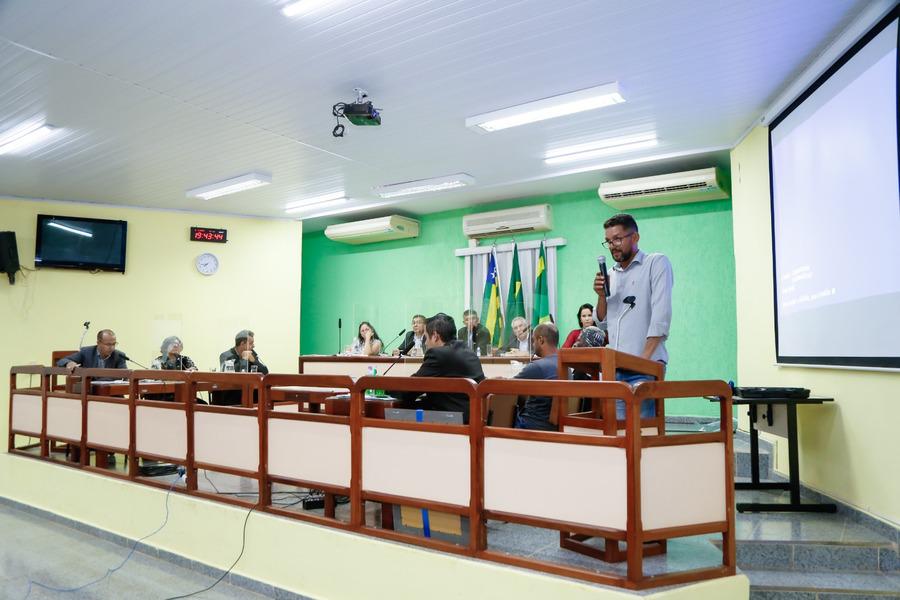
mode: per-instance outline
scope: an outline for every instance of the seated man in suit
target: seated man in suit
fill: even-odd
[[[413,377],[453,377],[470,378],[478,383],[485,378],[480,361],[474,352],[466,347],[465,343],[453,338],[456,328],[453,318],[443,313],[438,313],[426,321],[426,349],[423,364]],[[464,422],[468,423],[469,411],[469,398],[463,394],[434,392],[426,394],[423,399],[417,401],[418,392],[405,392],[400,395],[402,408],[462,412]]]
[[[557,379],[557,366],[559,334],[557,327],[553,324],[545,323],[535,327],[532,337],[534,352],[540,358],[531,362],[514,376],[518,379]],[[552,398],[544,396],[528,396],[525,401],[524,406],[518,411],[514,425],[516,428],[546,430],[554,430],[558,428],[550,422]]]
[[[57,366],[67,368],[70,373],[77,367],[90,368],[99,368],[122,369],[127,368],[125,354],[116,350],[117,342],[115,333],[107,328],[97,332],[97,345],[84,347],[77,352],[58,360]]]
[[[528,323],[525,318],[521,316],[517,316],[512,320],[511,325],[513,333],[504,349],[505,352],[530,356],[532,352],[531,339],[531,332]]]
[[[219,361],[223,371],[226,364],[233,365],[235,372],[245,372],[256,371],[263,374],[268,374],[268,368],[262,362],[254,349],[255,345],[254,332],[247,330],[241,330],[235,336],[235,343],[234,347],[227,350],[220,354]]]
[[[426,319],[423,315],[417,314],[412,319],[411,330],[407,332],[405,338],[398,348],[393,351],[393,356],[405,355],[416,356],[420,356],[424,353],[425,349],[426,334],[425,329]]]
[[[487,356],[487,346],[489,345],[491,337],[488,331],[484,326],[480,324],[480,319],[478,313],[472,309],[466,309],[463,315],[465,326],[459,329],[457,333],[457,339],[463,342],[465,346],[474,352],[478,349],[483,356]],[[452,318],[449,319],[453,322]]]

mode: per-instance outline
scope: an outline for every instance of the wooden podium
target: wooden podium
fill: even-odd
[[[575,373],[584,373],[594,381],[616,381],[616,370],[624,370],[649,375],[660,381],[664,379],[665,364],[608,348],[572,348],[558,350],[558,380],[568,380],[568,369],[572,368]],[[568,398],[554,398],[552,412],[555,417],[559,431],[566,431],[611,436],[624,435],[624,422],[616,419],[616,399],[591,399],[591,409],[585,412],[570,412]],[[606,538],[603,550],[584,542],[592,536],[560,531],[560,546],[607,562],[621,562],[626,560],[626,551],[620,549],[617,540]],[[664,399],[656,398],[656,416],[641,420],[642,435],[665,435]],[[666,540],[644,543],[643,556],[651,556],[666,553]]]

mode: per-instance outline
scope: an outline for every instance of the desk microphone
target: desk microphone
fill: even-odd
[[[610,288],[605,256],[602,255],[597,258],[599,270],[604,279],[604,292],[607,299],[610,295]]]
[[[614,347],[615,350],[618,350],[619,342],[619,332],[620,324],[624,316],[634,308],[636,299],[635,296],[628,296],[623,299],[623,303],[629,305],[622,313],[617,320],[616,327],[616,339]]]
[[[149,370],[148,367],[147,367],[136,361],[132,359],[125,354],[121,353],[123,357],[126,361],[131,362],[139,366],[143,369],[145,370]]]
[[[339,316],[337,325],[338,329],[338,350],[337,355],[340,355],[342,352],[342,320]]]
[[[397,335],[397,336],[386,345],[382,347],[382,352],[385,352],[390,345],[391,345],[398,340],[401,336],[405,334],[407,330],[404,327]]]

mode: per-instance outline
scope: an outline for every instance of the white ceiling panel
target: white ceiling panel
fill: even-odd
[[[359,205],[377,200],[372,186],[461,172],[475,176],[475,187],[403,200],[381,209],[348,215],[344,220],[397,210],[418,214],[514,198],[592,188],[604,180],[719,164],[727,168],[727,151],[773,100],[866,6],[865,0],[555,0],[482,1],[478,0],[327,0],[291,19],[280,13],[284,0],[159,0],[149,3],[108,0],[9,0],[0,3],[0,132],[37,116],[62,129],[50,142],[23,155],[0,155],[0,195],[284,217],[283,205],[305,197],[344,189]],[[613,81],[622,85],[627,103],[486,135],[465,128],[465,117]],[[658,133],[658,147],[612,157],[602,162],[672,156],[620,168],[563,174],[592,163],[546,166],[542,161],[545,150],[597,139],[650,131]],[[346,138],[332,138],[332,104],[353,99],[355,86],[365,87],[384,117],[382,127],[347,127]],[[184,190],[256,170],[273,173],[270,186],[208,201],[186,198]],[[309,223],[314,230],[335,218]]]

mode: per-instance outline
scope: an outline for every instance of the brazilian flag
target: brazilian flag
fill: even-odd
[[[514,242],[513,253],[513,260],[508,292],[506,308],[505,323],[502,338],[505,343],[512,338],[512,321],[517,317],[525,317],[525,312],[522,281],[520,273],[517,246]]]
[[[551,322],[549,303],[548,280],[547,280],[545,247],[542,240],[540,247],[540,254],[535,269],[534,299],[533,304],[532,327],[542,323],[547,323]]]
[[[496,262],[496,258],[493,250],[490,256],[483,297],[481,321],[491,335],[491,345],[500,346],[501,333],[503,329],[503,318],[500,307],[500,300],[499,277]]]

